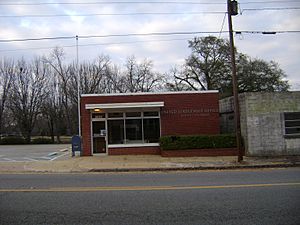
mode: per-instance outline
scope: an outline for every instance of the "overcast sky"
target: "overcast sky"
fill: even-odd
[[[0,0],[0,56],[17,59],[23,57],[29,59],[37,55],[48,55],[53,47],[60,46],[65,49],[67,60],[75,60],[76,55],[75,38],[50,40],[2,42],[6,40],[51,37],[70,37],[79,36],[79,61],[92,60],[102,54],[110,56],[114,64],[123,65],[127,57],[134,55],[140,61],[146,58],[153,61],[155,69],[160,72],[166,72],[176,65],[180,65],[190,53],[187,41],[195,36],[203,36],[212,35],[228,39],[228,32],[218,34],[221,30],[228,31],[227,15],[225,18],[226,6],[226,0],[179,0],[175,1],[161,0],[150,1],[126,0],[111,1],[107,0],[25,0],[21,1],[9,0]],[[239,0],[240,15],[233,17],[233,27],[235,31],[247,31],[234,36],[237,50],[254,58],[260,58],[268,61],[275,60],[285,72],[293,90],[300,90],[300,5],[300,0]],[[164,33],[176,33],[179,32],[203,32],[196,34],[185,34],[134,36],[110,36],[114,35]],[[257,33],[246,33],[249,31],[283,31],[274,35]],[[94,36],[92,35],[103,37],[85,38],[81,36]],[[63,3],[78,3],[76,4],[61,4]],[[299,31],[299,32],[285,32],[287,31]]]

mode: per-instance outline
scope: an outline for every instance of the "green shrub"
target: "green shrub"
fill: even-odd
[[[33,139],[31,142],[31,144],[53,144],[52,140],[47,138],[35,138],[37,139]]]
[[[22,144],[26,144],[26,142],[24,138],[20,137],[16,137],[12,136],[13,137],[5,137],[1,138],[0,144],[1,143],[3,145],[13,145]]]
[[[163,150],[173,150],[194,149],[202,149],[223,148],[231,148],[236,147],[236,139],[234,135],[200,135],[198,136],[165,136],[160,138],[160,145]]]

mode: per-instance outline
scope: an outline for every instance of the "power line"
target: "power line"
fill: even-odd
[[[36,38],[32,38],[16,39],[2,39],[1,38],[0,43],[11,42],[17,42],[34,41],[50,40],[69,39],[73,39],[76,37],[74,36],[62,36],[58,37],[46,37]]]
[[[139,36],[162,36],[177,35],[181,35],[200,34],[210,34],[219,33],[219,31],[193,31],[189,32],[163,32],[143,33],[137,33],[119,34],[99,35],[88,35],[78,36],[79,39],[96,38],[116,37],[120,37]],[[32,38],[12,39],[0,39],[0,43],[15,42],[37,41],[50,40],[69,39],[73,39],[77,37],[75,36],[61,36],[59,37],[46,37]]]
[[[190,39],[188,38],[173,38],[171,39],[159,39],[153,40],[135,41],[131,41],[113,42],[109,42],[93,44],[83,44],[77,45],[80,47],[101,46],[112,45],[116,45],[133,44],[140,43],[159,42],[180,41],[185,41]],[[249,34],[254,34],[273,35],[285,33],[300,33],[300,30],[296,30],[294,31],[235,31],[235,34],[240,35],[244,33]],[[51,46],[53,47],[38,47],[32,48],[12,49],[0,49],[0,52],[13,52],[17,51],[36,50],[52,49],[56,46]],[[63,45],[58,47],[69,48],[76,47],[76,45]],[[100,37],[104,37],[102,36],[80,36],[80,38]],[[228,33],[228,31],[222,31],[222,30],[218,32],[209,32],[212,33]],[[70,36],[70,38],[76,38],[76,36]],[[59,39],[61,37],[55,37],[55,39]],[[222,28],[224,24],[222,21]],[[47,39],[42,39],[45,40],[49,40]]]
[[[177,1],[96,1],[94,2],[36,2],[8,3],[0,3],[0,5],[13,6],[18,6],[22,5],[27,6],[51,5],[91,5],[108,4],[112,5],[113,4],[171,4],[192,5],[226,5],[226,3],[224,2],[203,2],[191,1],[187,2]],[[285,0],[287,1],[279,0],[273,0],[269,1],[257,1],[243,2],[239,4],[263,4],[282,3],[299,3],[299,1],[295,0]]]
[[[249,34],[277,34],[292,33],[300,33],[300,30],[288,30],[286,31],[235,31],[236,34],[248,33]]]
[[[269,11],[275,10],[273,11],[277,10],[275,11],[280,10],[299,10],[300,8],[300,7],[275,7],[277,8],[273,7],[268,7],[266,8],[248,8],[242,9],[242,12],[247,11],[264,11],[271,10]]]
[[[50,17],[80,17],[101,16],[130,16],[151,15],[190,15],[211,14],[222,14],[227,13],[224,11],[200,11],[196,12],[139,12],[117,13],[100,13],[78,14],[49,14],[47,15],[43,14],[11,15],[0,15],[0,18],[30,18],[45,17],[43,18]],[[268,7],[264,8],[246,8],[241,10],[242,14],[245,11],[265,11],[270,10],[268,11],[277,10],[275,11],[282,10],[299,10],[300,8],[300,7]]]
[[[269,1],[259,1],[243,2],[238,4],[267,4],[280,3],[284,3],[282,4],[289,3],[300,3],[299,0],[284,0],[286,1],[280,0],[273,0]]]
[[[172,4],[191,5],[224,5],[227,3],[215,2],[202,2],[191,1],[187,2],[177,1],[98,1],[94,2],[44,2],[24,3],[0,3],[0,5],[13,5],[11,6],[18,5],[16,6],[23,5],[27,5],[31,6],[40,5],[88,5],[107,4]]]
[[[222,14],[226,12],[216,11],[203,11],[201,12],[143,12],[119,13],[101,13],[81,14],[77,14],[73,15],[67,14],[52,14],[46,15],[42,14],[32,15],[31,14],[25,15],[0,15],[0,18],[18,18],[23,17],[21,18],[36,17],[74,17],[93,16],[130,16],[149,15],[190,15],[209,14]]]
[[[222,21],[221,30],[220,30],[218,38],[220,38],[223,31],[224,26],[227,13],[224,13],[224,16]]]
[[[111,42],[92,44],[80,44],[77,46],[82,47],[97,46],[112,45],[116,45],[131,44],[142,43],[155,42],[159,42],[178,41],[186,41],[190,39],[191,38],[175,38],[171,39],[167,39],[153,40],[135,41],[129,41],[115,42]],[[37,50],[50,49],[54,48],[53,46],[51,47],[41,47],[31,48],[13,49],[4,49],[0,50],[0,52],[7,52],[20,51],[33,50]],[[58,47],[68,48],[75,47],[76,47],[76,45],[65,45],[61,46]]]
[[[176,32],[164,32],[142,33],[137,33],[119,34],[97,35],[78,35],[79,40],[80,39],[98,38],[119,37],[124,37],[145,36],[162,36],[179,35],[183,35],[204,34],[211,34],[228,33],[228,31],[224,31],[220,30],[222,31],[200,31],[180,32],[182,31]],[[0,39],[0,43],[18,42],[35,41],[53,40],[74,39],[77,37],[75,36],[60,36],[56,37],[45,37],[33,38],[11,39]],[[245,30],[243,31],[233,31],[237,34],[245,33],[258,34],[268,34],[272,33],[276,34],[283,33],[300,33],[300,30],[275,31],[249,31]]]

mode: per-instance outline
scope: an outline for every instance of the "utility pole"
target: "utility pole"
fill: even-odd
[[[78,35],[76,35],[76,67],[77,83],[77,98],[78,104],[77,102],[78,112],[78,136],[81,136],[81,126],[80,105],[80,77],[79,64],[78,47]]]
[[[234,1],[228,0],[227,1],[227,7],[228,21],[229,29],[230,49],[231,57],[232,77],[233,92],[234,102],[234,114],[235,122],[236,138],[238,153],[238,162],[240,162],[243,160],[243,156],[241,138],[240,114],[239,104],[238,93],[238,86],[236,73],[235,52],[233,34],[232,21],[232,17],[230,16],[234,16],[238,14],[238,6],[237,1],[233,0]]]

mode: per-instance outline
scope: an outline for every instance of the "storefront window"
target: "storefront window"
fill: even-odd
[[[127,144],[134,143],[143,143],[142,138],[142,120],[140,119],[127,119],[125,123],[126,131],[126,142]]]
[[[111,144],[123,144],[124,142],[124,120],[108,120],[108,143]]]
[[[144,142],[147,143],[157,143],[159,142],[160,132],[159,118],[151,118],[147,119],[145,118],[143,119],[144,137]]]
[[[158,143],[160,135],[160,120],[158,111],[150,111],[146,112],[114,112],[108,113],[108,118],[107,122],[108,126],[108,144],[126,144],[149,143]]]

